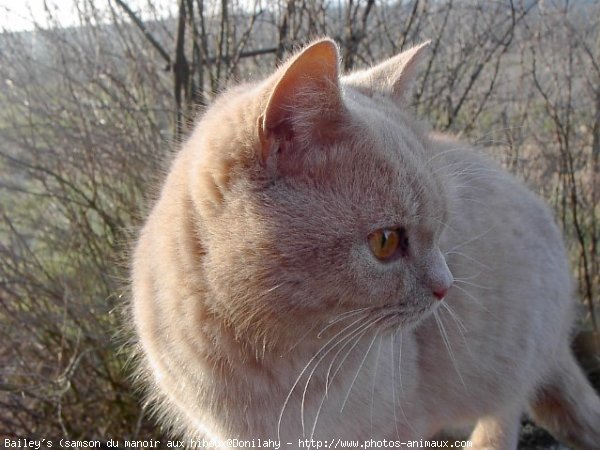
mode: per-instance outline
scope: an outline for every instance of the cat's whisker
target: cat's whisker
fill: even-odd
[[[401,392],[403,395],[403,390],[402,373],[401,369],[402,357],[402,344],[403,340],[402,337],[402,333],[399,329],[398,331],[399,339],[398,351],[399,350],[398,360],[399,382]]]
[[[374,405],[375,389],[379,364],[380,357],[381,353],[381,348],[383,339],[383,335],[380,335],[377,352],[375,367],[373,375],[373,380],[371,388],[371,393],[370,416],[370,429],[372,434],[373,428],[373,417]]]
[[[453,287],[459,290],[467,296],[472,300],[480,307],[487,312],[489,312],[489,309],[478,299],[466,290],[458,285],[454,284]]]
[[[351,382],[340,409],[340,413],[342,413],[350,395],[355,382],[368,356],[375,341],[379,334],[379,331],[376,331],[374,334],[372,339],[358,367],[355,375]]]
[[[451,307],[447,302],[440,302],[440,306],[446,310],[456,322],[459,328],[459,330],[468,331],[464,324],[460,319],[457,314]]]
[[[402,348],[403,336],[400,327],[394,332],[394,340],[396,335],[399,335],[400,340],[398,346],[397,346],[399,351],[397,369],[398,367],[398,383],[400,387],[400,396],[398,399],[398,405],[402,414],[405,424],[417,435],[418,433],[412,425],[406,414],[402,404],[401,398],[404,398],[404,392],[403,387],[401,367],[402,361]],[[392,370],[394,373],[395,378],[395,373],[396,365],[395,366],[392,361]],[[396,383],[394,379],[394,389],[396,385]],[[392,358],[393,356],[393,350],[392,351]]]
[[[476,193],[472,191],[478,191],[484,194],[484,188],[478,186],[474,186],[464,184],[460,185],[455,185],[454,188],[456,189],[458,197],[462,200],[471,200],[475,203],[482,204],[486,204],[482,202],[477,198],[469,197],[465,197],[465,192]]]
[[[463,178],[457,178],[455,182],[451,186],[456,195],[461,199],[468,199],[473,197],[466,197],[466,194],[477,194],[479,198],[479,196],[485,197],[489,192],[489,188],[488,183],[492,178],[488,176],[486,177],[475,177],[473,176],[467,179]],[[484,185],[479,185],[474,182],[486,183]]]
[[[483,270],[479,270],[476,274],[467,276],[468,277],[456,277],[454,278],[455,280],[466,281],[472,280],[478,278],[483,272]]]
[[[443,166],[439,166],[434,173],[442,169],[448,170],[448,174],[452,176],[470,175],[487,174],[491,174],[491,177],[500,178],[498,174],[497,170],[491,167],[487,167],[477,164],[466,164],[461,161],[455,161],[447,164]],[[459,167],[461,170],[450,170],[454,167]]]
[[[456,255],[464,257],[478,264],[486,269],[491,270],[491,268],[487,265],[483,263],[469,255],[461,252],[455,251],[448,251],[444,253],[447,255],[456,254]]]
[[[455,184],[452,186],[456,191],[458,193],[463,193],[463,191],[467,191],[470,192],[474,191],[478,191],[484,194],[486,190],[487,189],[481,186],[476,186],[472,184],[464,183],[462,184]],[[460,196],[461,200],[462,199],[466,198],[464,196]],[[466,182],[472,180],[460,180]]]
[[[468,181],[475,180],[502,180],[501,176],[498,176],[495,170],[483,168],[476,168],[472,170],[466,169],[452,173],[453,176],[458,177],[468,177]]]
[[[437,169],[432,172],[433,174],[437,173],[442,170],[450,169],[453,167],[459,167],[463,170],[467,170],[472,169],[475,173],[481,171],[485,171],[493,173],[497,173],[494,170],[471,163],[466,163],[463,161],[451,161],[444,165],[437,167]],[[459,172],[455,172],[450,171],[453,175]]]
[[[372,307],[365,307],[345,312],[328,321],[326,326],[320,330],[316,338],[321,339],[325,331],[333,326],[337,323],[347,318],[355,316],[360,313],[366,311],[364,310],[372,309]]]
[[[393,409],[397,439],[400,439],[397,416],[397,408],[396,403],[397,403],[405,423],[413,432],[417,433],[408,418],[402,405],[401,398],[397,396],[396,386],[400,383],[400,391],[403,396],[401,368],[401,358],[402,336],[402,332],[398,329],[391,335],[391,342],[392,346],[391,351],[392,389]],[[397,366],[395,363],[395,353],[396,345],[395,340],[398,333],[400,336],[400,343],[398,347],[400,351]],[[398,373],[399,379],[397,384],[396,380],[396,366],[398,369]]]
[[[395,370],[394,356],[395,352],[395,333],[392,333],[390,337],[391,353],[391,359],[392,381],[392,396],[393,402],[392,404],[393,408],[394,422],[396,433],[397,438],[399,441],[400,437],[398,426],[398,420],[396,410],[396,393]]]
[[[441,305],[449,314],[457,326],[457,329],[461,336],[467,350],[467,351],[472,358],[473,354],[464,333],[468,333],[468,331],[464,324],[458,315],[450,306],[447,302],[443,302]]]
[[[432,171],[432,175],[436,175],[443,171],[450,172],[450,175],[455,176],[473,175],[477,175],[484,172],[495,173],[492,171],[484,168],[471,166],[466,166],[461,162],[453,162],[439,167]],[[460,168],[460,171],[453,171],[451,167],[456,167],[455,166]],[[474,170],[468,170],[472,168]]]
[[[337,351],[333,357],[328,369],[326,376],[325,391],[325,395],[327,395],[329,387],[333,382],[336,375],[340,370],[345,361],[354,348],[359,343],[362,336],[368,332],[370,327],[373,326],[376,321],[376,319],[361,325],[355,330],[357,336],[354,340],[354,342],[346,352],[332,375],[331,371],[335,362],[342,351],[350,344],[351,340],[354,336],[348,339],[341,348]]]
[[[475,172],[461,171],[461,172],[452,173],[452,177],[456,178],[463,182],[482,182],[486,184],[485,186],[479,186],[472,184],[454,185],[454,187],[458,187],[467,188],[470,190],[477,190],[481,192],[485,192],[489,190],[489,187],[487,186],[491,180],[502,182],[503,180],[501,177],[479,171],[480,172]]]
[[[448,266],[454,277],[459,272],[458,268],[467,268],[469,269],[474,268],[473,267],[470,262],[459,261],[455,261],[453,260],[448,262]],[[481,269],[476,275],[470,275],[466,278],[464,279],[471,279],[480,275],[485,272],[485,269]]]
[[[486,203],[478,199],[473,198],[469,197],[461,196],[461,200],[469,202],[474,203],[481,206],[487,206]]]
[[[349,315],[353,315],[357,313],[358,312],[363,311],[374,308],[372,307],[361,307],[363,308],[359,308],[352,310],[346,311],[337,315],[334,319],[330,319],[327,323],[334,323],[339,318],[344,318],[348,316]]]
[[[325,391],[318,407],[311,432],[310,439],[312,441],[315,433],[321,411],[328,394],[328,388],[330,384],[329,377],[330,371],[341,350],[355,337],[353,336],[348,339],[344,345],[333,357],[326,376]],[[362,330],[357,330],[358,336],[354,339],[354,343],[346,353],[341,362],[332,376],[331,383],[341,368],[348,356],[360,341],[362,338],[377,321],[382,318],[376,318],[364,325],[361,324]]]
[[[267,295],[284,286],[288,283],[285,282],[281,282],[273,286],[259,294],[262,297],[266,297]]]
[[[442,167],[446,168],[456,166],[462,167],[462,171],[453,172],[452,175],[466,175],[489,174],[487,173],[493,174],[494,177],[499,177],[496,169],[489,167],[485,167],[473,164],[465,164],[462,162],[458,162],[456,163],[452,163]]]
[[[278,419],[277,432],[278,439],[280,439],[280,430],[282,418],[288,403],[295,389],[305,373],[313,362],[317,359],[322,351],[336,339],[347,330],[361,320],[363,318],[359,318],[359,319],[346,326],[326,342],[311,358],[304,367],[298,376],[285,399]],[[330,347],[325,354],[325,355],[335,347],[335,346]],[[303,411],[304,405],[302,402],[301,408]],[[303,428],[303,436],[304,434],[304,426]]]
[[[432,162],[436,159],[440,157],[454,152],[466,150],[464,146],[460,146],[458,147],[453,147],[437,153],[428,159],[424,164],[425,168],[426,167]]]
[[[451,230],[452,232],[457,233],[459,232],[442,220],[438,218],[435,219],[435,220],[445,227]]]
[[[481,289],[486,290],[493,290],[493,288],[488,287],[474,283],[473,283],[469,281],[465,281],[468,279],[462,278],[455,278],[454,281],[454,283],[460,283],[471,286]]]
[[[365,324],[359,324],[345,335],[337,340],[316,362],[313,368],[309,374],[303,391],[301,405],[301,419],[303,434],[304,437],[305,431],[304,408],[306,396],[310,382],[313,376],[320,364],[329,353],[339,345],[344,345],[348,342],[358,333],[362,330]],[[356,320],[346,328],[346,329],[365,319],[364,316]],[[333,362],[341,350],[340,348],[333,359]],[[327,380],[325,384],[326,392],[327,390]],[[327,375],[329,377],[329,371]]]
[[[454,251],[463,247],[475,241],[484,237],[489,233],[496,228],[496,225],[493,225],[485,231],[457,245],[449,250],[450,251]]]
[[[319,322],[315,322],[312,326],[308,328],[308,330],[286,351],[289,353],[297,347],[300,343],[304,342],[308,335],[315,329]],[[284,355],[280,355],[281,358]]]
[[[457,363],[455,355],[453,350],[451,346],[449,338],[443,323],[436,309],[435,311],[434,309],[433,314],[439,330],[441,334],[442,339],[447,350],[453,366],[458,375],[462,385],[466,390],[466,385]]]

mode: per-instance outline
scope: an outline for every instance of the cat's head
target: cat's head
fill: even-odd
[[[431,312],[452,283],[452,276],[437,245],[448,214],[448,202],[443,183],[427,164],[432,155],[425,133],[406,116],[407,93],[424,46],[416,47],[370,69],[340,78],[337,44],[323,39],[303,49],[262,84],[239,87],[221,97],[205,115],[187,145],[197,154],[190,169],[193,205],[199,211],[201,236],[206,253],[202,268],[212,294],[210,307],[241,334],[248,333],[267,339],[273,329],[288,330],[295,336],[299,328],[355,310],[365,311],[382,325],[410,326]]]

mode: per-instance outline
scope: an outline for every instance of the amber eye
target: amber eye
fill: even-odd
[[[397,255],[399,247],[404,252],[408,250],[408,239],[405,231],[402,227],[395,229],[380,229],[375,231],[368,236],[369,245],[372,252],[377,259],[384,261],[388,260]]]
[[[384,228],[375,231],[369,234],[369,246],[376,258],[382,261],[389,261],[395,256],[399,255],[403,256],[407,256],[409,251],[408,236],[404,227],[400,227],[398,228]]]

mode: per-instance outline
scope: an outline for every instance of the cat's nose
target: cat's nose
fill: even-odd
[[[423,260],[425,268],[422,280],[436,299],[443,300],[446,296],[448,291],[455,281],[447,265],[444,257],[438,249],[433,249]]]
[[[433,291],[433,295],[439,300],[443,300],[447,293],[448,289],[449,288],[440,288],[438,289]]]
[[[432,281],[431,287],[433,295],[437,300],[443,300],[446,296],[449,289],[450,289],[454,282],[453,276],[446,266],[446,271],[442,272],[436,279]]]

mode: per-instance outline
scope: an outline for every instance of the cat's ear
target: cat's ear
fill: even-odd
[[[419,63],[423,58],[430,41],[426,41],[387,60],[382,63],[371,68],[353,73],[343,78],[343,82],[352,86],[370,96],[376,93],[382,93],[400,102],[405,102],[410,96],[412,85],[416,76]]]
[[[339,57],[337,45],[331,39],[323,39],[308,46],[289,61],[275,74],[273,87],[270,91],[266,106],[257,124],[262,150],[261,158],[264,162],[273,150],[295,140],[300,141],[323,138],[328,129],[328,122],[334,120],[343,107],[339,85]]]

